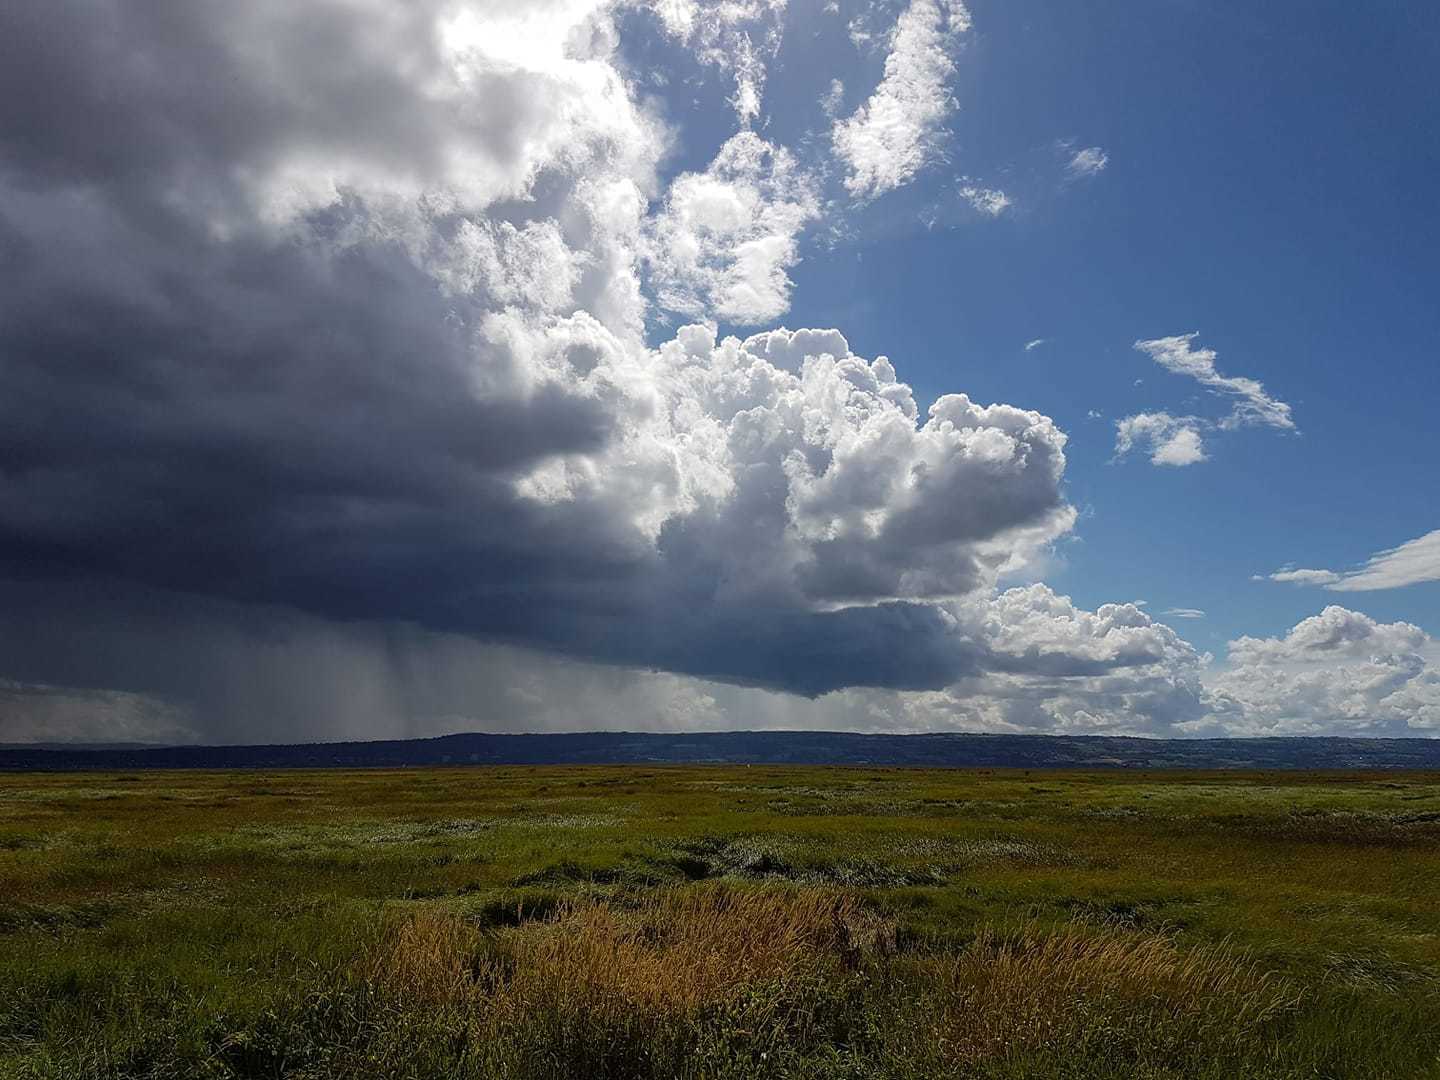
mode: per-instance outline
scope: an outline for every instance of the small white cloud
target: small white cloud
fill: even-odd
[[[1207,459],[1199,432],[1192,428],[1183,428],[1157,445],[1151,457],[1152,464],[1180,467],[1202,462]]]
[[[1221,375],[1216,366],[1217,353],[1211,349],[1194,347],[1198,331],[1169,337],[1135,341],[1134,348],[1147,354],[1160,366],[1173,373],[1191,377],[1216,394],[1233,398],[1235,402],[1231,414],[1217,425],[1223,429],[1232,429],[1242,426],[1261,425],[1290,430],[1296,429],[1289,405],[1270,396],[1261,383],[1253,379]]]
[[[833,121],[839,114],[844,102],[844,83],[838,78],[832,80],[828,91],[821,99],[821,106],[825,116]]]
[[[1343,573],[1325,569],[1297,569],[1287,568],[1256,579],[1312,586],[1323,586],[1331,591],[1352,592],[1392,589],[1440,579],[1440,530],[1436,530],[1399,546],[1376,554],[1361,567]]]
[[[1037,338],[1027,342],[1024,347],[1027,352],[1031,351],[1046,343],[1047,339],[1041,338]]]
[[[1206,613],[1200,609],[1179,607],[1166,610],[1162,614],[1171,617],[1185,619],[1200,619],[1205,617]]]
[[[1103,419],[1103,414],[1098,410],[1092,409],[1087,412],[1087,417],[1092,420]]]
[[[844,187],[854,196],[870,198],[904,185],[937,154],[941,127],[955,105],[946,84],[956,68],[950,52],[955,40],[971,26],[969,12],[960,0],[913,0],[897,21],[881,82],[869,99],[850,117],[836,122],[831,133],[835,152],[848,168]],[[854,40],[858,32],[852,22],[851,35]]]
[[[1074,153],[1067,164],[1066,169],[1068,175],[1073,178],[1094,176],[1105,170],[1108,164],[1108,155],[1099,146],[1095,146],[1082,149]]]
[[[1013,204],[1007,193],[996,189],[989,189],[967,184],[959,189],[960,196],[965,199],[974,210],[991,217],[997,217]]]
[[[1163,338],[1136,341],[1134,348],[1145,353],[1167,371],[1193,378],[1215,394],[1230,398],[1234,403],[1229,414],[1216,422],[1196,416],[1177,417],[1163,411],[1141,413],[1123,419],[1117,423],[1117,456],[1122,456],[1139,442],[1151,447],[1151,461],[1157,465],[1184,466],[1206,460],[1203,433],[1230,430],[1245,426],[1266,426],[1286,430],[1296,430],[1289,405],[1270,396],[1261,383],[1250,378],[1225,376],[1217,370],[1215,350],[1194,347],[1195,332]]]
[[[1192,417],[1176,417],[1164,412],[1152,412],[1133,415],[1117,421],[1116,457],[1123,457],[1138,445],[1149,447],[1151,464],[1173,467],[1182,467],[1207,460],[1199,427],[1200,422]]]
[[[847,24],[847,33],[853,45],[857,51],[864,51],[876,35],[868,27],[863,19],[858,17],[850,20]]]

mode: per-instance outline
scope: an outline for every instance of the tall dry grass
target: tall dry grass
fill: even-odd
[[[708,885],[660,892],[628,905],[578,900],[516,927],[484,931],[443,910],[429,910],[394,925],[362,967],[363,980],[395,1005],[391,1016],[400,1023],[416,1007],[463,1039],[459,1075],[550,1077],[677,1077],[705,1061],[708,1075],[745,1075],[761,1064],[801,1053],[836,1037],[835,1020],[847,1008],[844,991],[862,987],[861,973],[894,951],[894,928],[845,894],[790,888],[753,889]]]
[[[441,909],[421,913],[395,925],[366,965],[365,979],[405,1010],[419,1008],[465,1036],[467,1062],[475,1075],[631,1077],[776,1074],[812,1053],[835,1054],[871,1075],[955,1075],[1084,1059],[1115,1067],[1182,1068],[1200,1046],[1207,1060],[1263,1058],[1274,1043],[1265,1032],[1299,1003],[1295,990],[1264,972],[1245,953],[1223,944],[1186,949],[1163,935],[1103,928],[983,930],[970,944],[916,955],[897,953],[893,925],[869,912],[853,896],[820,890],[703,886],[655,893],[630,905],[579,900],[517,927],[485,932]]]
[[[619,1009],[689,1010],[716,1003],[753,982],[791,977],[813,969],[849,970],[894,952],[894,925],[865,910],[854,897],[820,890],[739,888],[714,885],[665,891],[631,906],[582,900],[564,903],[548,916],[497,932],[484,933],[456,915],[437,909],[419,913],[395,925],[366,965],[367,975],[406,998],[416,1001],[481,1004],[490,1009],[531,1009],[547,1001],[587,999]]]

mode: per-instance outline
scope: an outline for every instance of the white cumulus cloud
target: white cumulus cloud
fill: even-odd
[[[1176,417],[1164,412],[1152,412],[1128,416],[1116,422],[1116,455],[1121,458],[1138,446],[1148,448],[1152,465],[1182,467],[1207,460],[1200,429],[1202,422],[1192,417]]]
[[[1329,606],[1318,615],[1303,620],[1281,638],[1242,637],[1230,643],[1226,665],[1207,681],[1213,723],[1230,734],[1355,734],[1396,735],[1432,734],[1440,729],[1440,668],[1435,641],[1417,626],[1402,622],[1385,624],[1343,607]]]

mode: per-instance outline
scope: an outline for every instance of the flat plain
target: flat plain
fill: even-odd
[[[32,1078],[679,1077],[1440,1077],[1440,775],[1412,773],[1055,772],[775,767],[628,767],[0,774],[0,1076]]]

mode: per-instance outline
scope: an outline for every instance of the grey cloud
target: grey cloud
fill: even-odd
[[[663,138],[618,73],[604,11],[536,7],[522,43],[511,11],[464,4],[126,4],[64,1],[0,12],[5,105],[0,107],[0,379],[0,573],[27,598],[28,624],[63,628],[29,635],[12,616],[3,674],[30,684],[190,701],[206,734],[234,729],[218,687],[262,714],[267,707],[223,659],[255,655],[251,619],[308,642],[333,638],[383,672],[376,645],[418,634],[457,635],[599,663],[818,695],[846,686],[939,688],[983,670],[992,657],[944,605],[990,588],[1002,568],[1021,566],[1074,522],[1061,494],[1064,436],[1041,414],[945,396],[923,420],[889,360],[854,357],[838,331],[779,331],[743,342],[690,326],[656,350],[645,345],[642,265]],[[767,189],[788,157],[741,138],[726,190],[755,212],[754,227],[700,229],[696,266],[719,268],[716,305],[772,313],[784,307],[791,235],[813,210]],[[193,656],[177,648],[171,626],[204,625]],[[746,168],[761,150],[775,158],[755,187]],[[89,623],[99,628],[89,653],[67,644]],[[267,659],[277,685],[305,671]],[[400,715],[434,714],[379,691]]]
[[[1306,585],[1331,585],[1341,580],[1341,576],[1333,571],[1320,569],[1295,568],[1278,571],[1270,575],[1257,575],[1257,580],[1270,580],[1278,582]]]
[[[0,678],[0,745],[57,742],[119,743],[182,743],[194,740],[183,709],[166,700],[126,692],[89,690],[21,683]]]
[[[1023,574],[1076,520],[1062,493],[1066,437],[1041,413],[946,394],[923,415],[890,359],[856,357],[838,330],[777,330],[740,341],[695,324],[655,347],[642,336],[653,310],[643,288],[657,236],[699,245],[674,282],[695,317],[775,318],[786,305],[796,234],[816,208],[786,195],[780,151],[742,138],[726,167],[658,200],[664,129],[624,82],[605,6],[352,3],[56,3],[0,9],[0,590],[0,731],[243,740],[426,734],[464,728],[746,725],[749,720],[814,726],[1177,731],[1212,714],[1196,650],[1131,604],[1082,611],[1041,585],[994,594],[1002,574]],[[710,224],[667,229],[679,205]]]
[[[63,738],[243,742],[433,735],[455,730],[533,730],[791,727],[902,730],[966,727],[994,730],[1050,730],[1068,727],[1079,710],[1116,730],[1162,730],[1180,711],[1161,707],[1185,685],[1187,659],[1168,628],[1150,626],[1131,612],[1083,613],[1041,586],[968,602],[949,614],[944,630],[926,625],[937,613],[929,606],[895,605],[857,624],[855,611],[813,628],[782,619],[759,641],[742,641],[743,624],[707,633],[707,665],[740,664],[748,678],[722,682],[635,667],[583,661],[396,622],[340,621],[280,608],[97,581],[0,585],[0,650],[15,681],[0,690],[0,742]],[[877,654],[897,666],[883,675],[896,685],[947,685],[946,691],[847,689],[812,698],[766,690],[763,685],[793,679],[789,667],[814,680],[841,663],[872,665]],[[937,645],[926,658],[870,646],[869,634],[913,645],[918,636]],[[771,670],[759,669],[754,656],[764,650]]]
[[[0,686],[0,742],[72,738],[228,742],[436,735],[455,730],[700,729],[780,727],[894,731],[971,730],[1160,735],[1349,734],[1426,734],[1440,726],[1440,648],[1415,626],[1381,623],[1338,607],[1303,622],[1282,638],[1233,641],[1226,664],[1213,672],[1191,646],[1133,605],[1105,605],[1091,613],[1038,584],[950,606],[951,630],[970,666],[961,670],[951,650],[938,652],[931,676],[951,680],[941,689],[851,688],[812,698],[655,670],[583,661],[393,622],[340,622],[291,610],[91,582],[0,586],[0,647],[13,678]],[[774,664],[805,663],[804,642],[822,651],[830,644],[813,633],[796,636]],[[907,612],[894,612],[889,632],[904,635]]]

